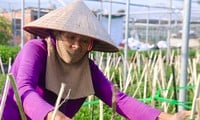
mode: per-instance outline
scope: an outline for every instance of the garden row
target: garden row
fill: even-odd
[[[90,58],[93,59],[108,78],[110,80],[122,91],[133,97],[154,107],[160,108],[162,110],[167,112],[174,113],[177,105],[182,105],[187,109],[191,109],[194,92],[197,83],[200,78],[200,66],[199,59],[200,55],[197,50],[191,49],[189,50],[188,69],[188,81],[187,85],[183,88],[179,87],[180,72],[181,54],[180,49],[174,49],[167,55],[167,50],[138,51],[128,51],[127,72],[127,79],[123,80],[124,71],[123,73],[124,62],[125,60],[124,57],[123,50],[117,53],[108,53],[93,52],[90,54]],[[92,119],[105,119],[107,120],[111,118],[113,114],[113,110],[106,105],[102,103],[99,99],[91,95],[84,104],[81,109],[79,113],[75,116],[75,120],[81,119],[85,120]],[[3,63],[8,64],[9,58],[12,58],[12,62],[20,49],[17,47],[4,46],[0,46],[0,55]],[[187,89],[187,102],[183,103],[178,102],[177,97],[180,89]],[[5,75],[1,74],[1,69],[0,71],[0,82],[3,83],[2,81],[5,79]],[[116,120],[124,119],[117,115],[116,115]]]

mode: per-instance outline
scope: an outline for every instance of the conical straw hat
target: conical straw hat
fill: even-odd
[[[70,3],[65,6],[55,10],[32,22],[26,25],[25,24],[24,30],[31,33],[39,36],[43,38],[47,37],[49,35],[48,30],[56,30],[69,32],[78,34],[90,37],[94,39],[94,46],[93,50],[97,51],[108,52],[114,52],[118,51],[118,49],[106,31],[97,19],[96,17],[89,9],[84,3],[84,2],[80,0],[76,0],[76,1]]]

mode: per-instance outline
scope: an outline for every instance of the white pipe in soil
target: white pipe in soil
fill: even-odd
[[[6,74],[5,73],[2,60],[0,56],[0,65],[2,73],[2,74]]]
[[[10,84],[10,80],[8,76],[7,76],[5,84],[3,93],[1,102],[0,107],[0,120],[2,119],[2,115],[4,110],[5,104],[7,98],[9,86]]]
[[[66,84],[62,83],[61,82],[61,86],[58,97],[56,101],[55,107],[53,112],[52,119],[50,120],[55,120],[55,117],[57,112],[59,108],[59,106],[62,96],[63,95]]]
[[[193,92],[195,92],[194,96],[193,101],[191,112],[190,119],[194,119],[195,110],[196,106],[196,101],[199,94],[200,86],[200,76],[198,76],[198,80],[196,84],[197,85],[195,91]]]

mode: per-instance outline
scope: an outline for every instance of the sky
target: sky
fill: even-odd
[[[147,16],[147,12],[150,11],[152,12],[150,16],[150,18],[158,17],[164,19],[168,19],[169,17],[169,15],[161,15],[162,13],[168,11],[168,9],[161,9],[157,7],[161,7],[168,8],[171,6],[174,10],[172,11],[179,14],[175,14],[175,16],[172,16],[176,19],[180,19],[182,16],[183,12],[184,0],[130,0],[130,5],[131,3],[130,10],[130,14],[132,15],[136,15],[136,18],[142,16]],[[114,14],[118,12],[118,10],[124,9],[125,11],[126,9],[126,0],[84,0],[84,1],[88,6],[91,9],[96,10],[100,9],[103,13],[109,13],[110,11],[110,3],[108,2],[112,1],[112,13]],[[73,0],[24,0],[25,2],[25,7],[38,7],[38,1],[40,1],[40,7],[42,8],[46,8],[53,5],[57,7],[57,8],[63,5],[60,3],[67,3]],[[21,9],[21,1],[23,0],[0,0],[0,13],[3,9],[7,9],[5,10],[9,11],[17,9]],[[200,2],[200,0],[196,0],[192,0],[192,19],[193,17],[196,19],[200,19],[200,4],[198,4],[198,1]],[[151,8],[143,7],[145,6],[151,6]],[[99,2],[99,1],[103,1],[104,2]],[[156,14],[153,13],[157,12],[156,13]],[[170,4],[171,1],[171,5]]]
[[[130,2],[131,4],[140,5],[158,6],[163,7],[169,7],[170,5],[170,1],[172,1],[172,7],[175,8],[182,8],[183,6],[183,0],[130,0]],[[115,11],[118,9],[126,8],[126,5],[121,4],[117,4],[114,2],[120,2],[125,4],[126,2],[126,0],[102,0],[103,2],[95,2],[95,0],[85,0],[86,4],[92,9],[99,8],[103,7],[105,9],[109,9],[110,6],[109,1],[113,1],[113,11]],[[0,0],[0,8],[3,9],[20,9],[21,3],[22,0]],[[62,6],[61,2],[67,3],[72,0],[40,0],[41,3],[41,7],[48,7],[48,6],[50,3],[56,5],[57,7]],[[39,0],[25,0],[25,4],[26,8],[28,6],[36,7],[38,6],[38,2]],[[198,9],[200,5],[199,3],[197,6],[197,1],[200,1],[200,0],[192,0],[192,8],[194,9]],[[139,8],[136,6],[132,6],[131,9],[134,10],[136,9],[134,8]],[[141,10],[141,8],[145,8],[143,7],[139,7]]]
[[[184,0],[130,0],[130,5],[131,3],[130,10],[130,14],[132,15],[136,15],[136,18],[142,16],[147,16],[147,12],[150,11],[152,12],[150,16],[150,18],[158,17],[164,19],[168,19],[169,17],[169,15],[164,15],[166,14],[161,15],[162,13],[168,11],[168,9],[161,9],[157,7],[161,7],[168,8],[170,7],[170,2],[173,9],[173,11],[175,14],[174,19],[180,19],[182,16],[183,12]],[[125,11],[126,9],[126,0],[84,0],[84,1],[88,6],[91,9],[95,10],[99,9],[104,13],[109,13],[110,11],[110,3],[108,2],[112,1],[112,13],[114,14],[118,12],[118,10],[124,9]],[[25,7],[38,7],[38,1],[40,1],[40,7],[42,8],[46,8],[50,6],[50,4],[56,6],[57,8],[62,6],[61,2],[62,3],[67,3],[73,0],[24,0],[25,2]],[[17,9],[21,9],[21,1],[23,0],[0,0],[0,10],[1,12],[4,8],[5,9],[8,11],[14,10]],[[198,5],[198,3],[200,0],[192,0],[192,13],[191,17],[196,19],[200,19],[200,2]],[[145,6],[151,6],[151,8],[143,7]],[[103,1],[104,2],[99,2],[99,1]],[[157,12],[156,13],[156,14],[153,13]]]

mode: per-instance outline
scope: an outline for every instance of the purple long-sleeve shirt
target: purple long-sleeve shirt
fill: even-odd
[[[45,76],[46,68],[47,48],[45,40],[30,40],[19,53],[14,62],[12,66],[11,72],[14,76],[20,96],[21,97],[23,106],[27,119],[36,120],[44,120],[44,119],[48,112],[53,110],[54,104],[56,100],[57,96],[53,93],[45,89]],[[120,91],[117,91],[116,104],[116,108],[117,112],[126,118],[132,120],[156,120],[157,116],[159,115],[161,111],[151,107],[125,94]],[[95,64],[92,60],[89,61],[90,65],[93,84],[95,92],[95,95],[108,105],[111,106],[112,102],[112,84],[103,74]],[[11,87],[10,87],[5,107],[3,115],[3,120],[20,120],[20,116],[14,96],[14,93]],[[72,118],[75,114],[80,108],[86,98],[82,98],[80,99],[67,101],[61,108],[60,110],[69,117]]]

